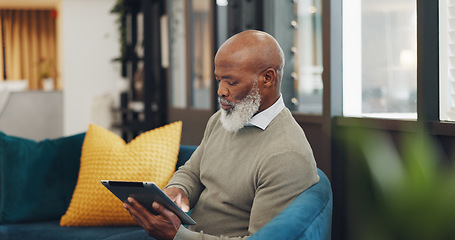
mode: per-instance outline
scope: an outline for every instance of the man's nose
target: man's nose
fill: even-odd
[[[217,91],[219,97],[227,97],[229,93],[227,89],[228,88],[223,87],[224,84],[223,83],[219,83],[218,89],[218,93]]]

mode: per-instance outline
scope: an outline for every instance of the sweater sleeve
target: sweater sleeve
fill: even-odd
[[[190,208],[193,208],[197,201],[200,195],[204,188],[205,187],[201,184],[200,177],[200,170],[199,165],[203,151],[203,145],[200,145],[193,154],[191,158],[182,166],[176,171],[166,187],[164,188],[175,187],[182,189],[188,197],[190,204]]]
[[[182,189],[188,197],[190,204],[190,208],[193,208],[198,200],[200,195],[204,188],[200,180],[200,163],[204,153],[205,146],[213,127],[215,121],[213,115],[209,120],[205,131],[204,136],[200,144],[187,162],[176,171],[165,188],[176,187]]]

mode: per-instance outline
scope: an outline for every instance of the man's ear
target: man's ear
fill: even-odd
[[[276,78],[276,71],[272,68],[268,68],[262,73],[263,83],[264,88],[268,88],[273,86],[275,84]]]

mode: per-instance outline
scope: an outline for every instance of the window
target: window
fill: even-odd
[[[417,32],[416,0],[387,0],[383,1],[369,0],[352,0],[343,2],[343,116],[360,116],[386,118],[411,119],[417,119],[417,93],[416,89],[417,81]]]
[[[439,0],[439,34],[440,78],[440,120],[451,121],[455,121],[455,0]]]
[[[186,24],[186,5],[184,0],[177,0],[175,1],[168,1],[169,5],[170,25],[169,23],[170,33],[170,72],[171,106],[178,108],[185,108],[187,104],[187,48],[186,43],[187,37]]]
[[[296,20],[291,23],[295,28],[295,44],[291,51],[294,53],[294,71],[292,74],[295,84],[295,89],[294,97],[291,101],[296,107],[294,110],[301,113],[318,114],[322,113],[322,73],[323,69],[322,64],[322,0],[297,0],[294,7]]]
[[[192,96],[191,107],[198,109],[211,109],[212,97],[211,98],[213,79],[213,36],[214,36],[212,24],[211,10],[212,8],[210,0],[200,0],[196,1],[192,1],[193,5],[192,18],[193,26],[192,35],[193,33],[192,44],[192,54],[193,60],[191,61],[192,69],[191,80]]]
[[[171,106],[177,108],[190,108],[208,110],[212,108],[212,97],[213,51],[213,47],[212,4],[210,0],[187,1],[181,0],[168,1],[170,14],[170,50]]]

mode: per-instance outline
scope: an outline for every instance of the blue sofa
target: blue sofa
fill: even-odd
[[[48,240],[59,239],[105,239],[126,236],[130,233],[137,232],[142,229],[136,226],[114,227],[59,227],[59,219],[64,213],[70,202],[73,190],[76,184],[81,148],[85,134],[80,134],[64,138],[37,142],[0,133],[0,240],[44,239]],[[299,196],[281,213],[264,227],[250,237],[250,239],[330,239],[331,233],[332,201],[332,193],[330,183],[326,175],[318,168],[318,173],[321,179],[319,183],[313,186]],[[181,146],[176,167],[183,165],[193,153],[195,146]],[[37,191],[31,190],[26,199],[10,185],[17,183],[19,188],[29,184],[32,180],[36,187]],[[25,162],[11,161],[12,157],[18,157],[18,151],[20,158],[25,158]],[[11,178],[18,179],[26,179],[25,181],[11,182]],[[21,197],[25,199],[21,203]],[[61,162],[65,162],[63,166]]]

